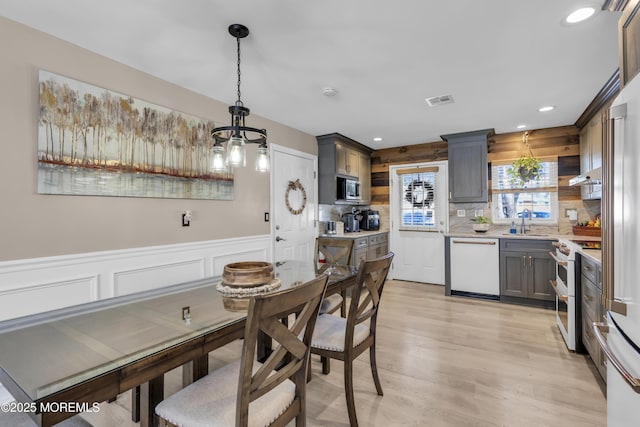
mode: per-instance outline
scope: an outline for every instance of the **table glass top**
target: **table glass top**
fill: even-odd
[[[130,363],[189,340],[242,321],[246,318],[246,312],[225,310],[223,296],[215,289],[221,278],[215,277],[125,296],[108,299],[23,318],[0,322],[0,367],[34,401],[94,377],[122,367]],[[301,284],[315,277],[313,265],[296,262],[286,262],[275,266],[275,274],[282,284],[280,290]],[[354,276],[355,271],[348,267],[336,269],[330,276],[330,283]],[[191,319],[183,320],[183,307],[189,307]]]

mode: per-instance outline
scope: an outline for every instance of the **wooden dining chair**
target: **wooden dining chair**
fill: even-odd
[[[317,274],[321,274],[338,265],[349,265],[353,251],[354,243],[354,239],[344,239],[325,237],[316,237],[315,250],[314,267]],[[345,295],[336,294],[325,297],[320,308],[320,314],[331,313],[335,312],[338,308],[342,308],[342,315],[346,311],[345,300]],[[322,254],[323,262],[320,262]]]
[[[328,279],[324,274],[306,283],[278,292],[251,297],[247,316],[241,360],[230,364],[209,374],[167,398],[156,407],[156,413],[161,419],[161,425],[180,426],[234,426],[238,427],[255,426],[284,426],[295,418],[297,427],[306,425],[306,376],[312,335]],[[267,334],[278,344],[263,364],[256,361],[256,345],[259,332]],[[288,322],[288,326],[280,320],[294,315],[295,319]]]
[[[384,284],[394,256],[392,252],[382,257],[374,260],[360,262],[355,286],[352,290],[350,307],[346,318],[327,314],[320,315],[317,321],[310,352],[321,356],[323,363],[323,374],[329,374],[329,359],[336,359],[344,362],[344,379],[346,399],[350,425],[354,427],[358,426],[355,405],[353,387],[353,361],[361,354],[369,348],[371,370],[378,395],[382,396],[383,392],[377,370],[375,347],[376,347],[376,326],[379,305]]]

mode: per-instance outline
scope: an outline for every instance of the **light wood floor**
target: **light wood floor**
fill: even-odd
[[[385,396],[377,396],[370,372],[368,353],[361,355],[355,366],[355,397],[359,422],[362,427],[429,426],[562,426],[606,426],[606,400],[603,393],[604,387],[587,357],[567,351],[557,328],[553,311],[488,301],[456,297],[445,297],[443,287],[402,281],[388,281],[383,294],[378,323],[378,340],[377,351],[380,376]],[[349,426],[343,388],[342,364],[332,360],[332,372],[327,376],[321,375],[319,359],[312,359],[313,380],[308,384],[308,426]],[[82,415],[97,427],[133,426],[129,413],[130,395],[126,393],[110,404],[102,403],[100,413]],[[239,357],[241,346],[239,341],[211,354],[210,365],[212,370]],[[166,395],[174,393],[180,385],[181,373],[176,369],[166,375]]]

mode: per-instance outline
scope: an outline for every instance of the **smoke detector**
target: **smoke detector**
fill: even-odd
[[[433,107],[451,103],[453,103],[453,97],[450,95],[442,95],[444,96],[439,96],[428,98],[426,100],[427,104],[431,107]]]
[[[334,88],[332,87],[326,87],[322,89],[323,96],[324,95],[329,97],[334,96],[339,92]]]

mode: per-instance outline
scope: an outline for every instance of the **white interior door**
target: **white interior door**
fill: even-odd
[[[390,168],[390,209],[391,223],[390,248],[395,254],[392,271],[389,276],[395,279],[445,285],[444,240],[444,233],[448,231],[448,182],[447,161],[395,166]]]
[[[293,260],[311,262],[314,254],[318,210],[317,199],[317,157],[306,153],[272,144],[271,171],[272,229],[274,262]]]

